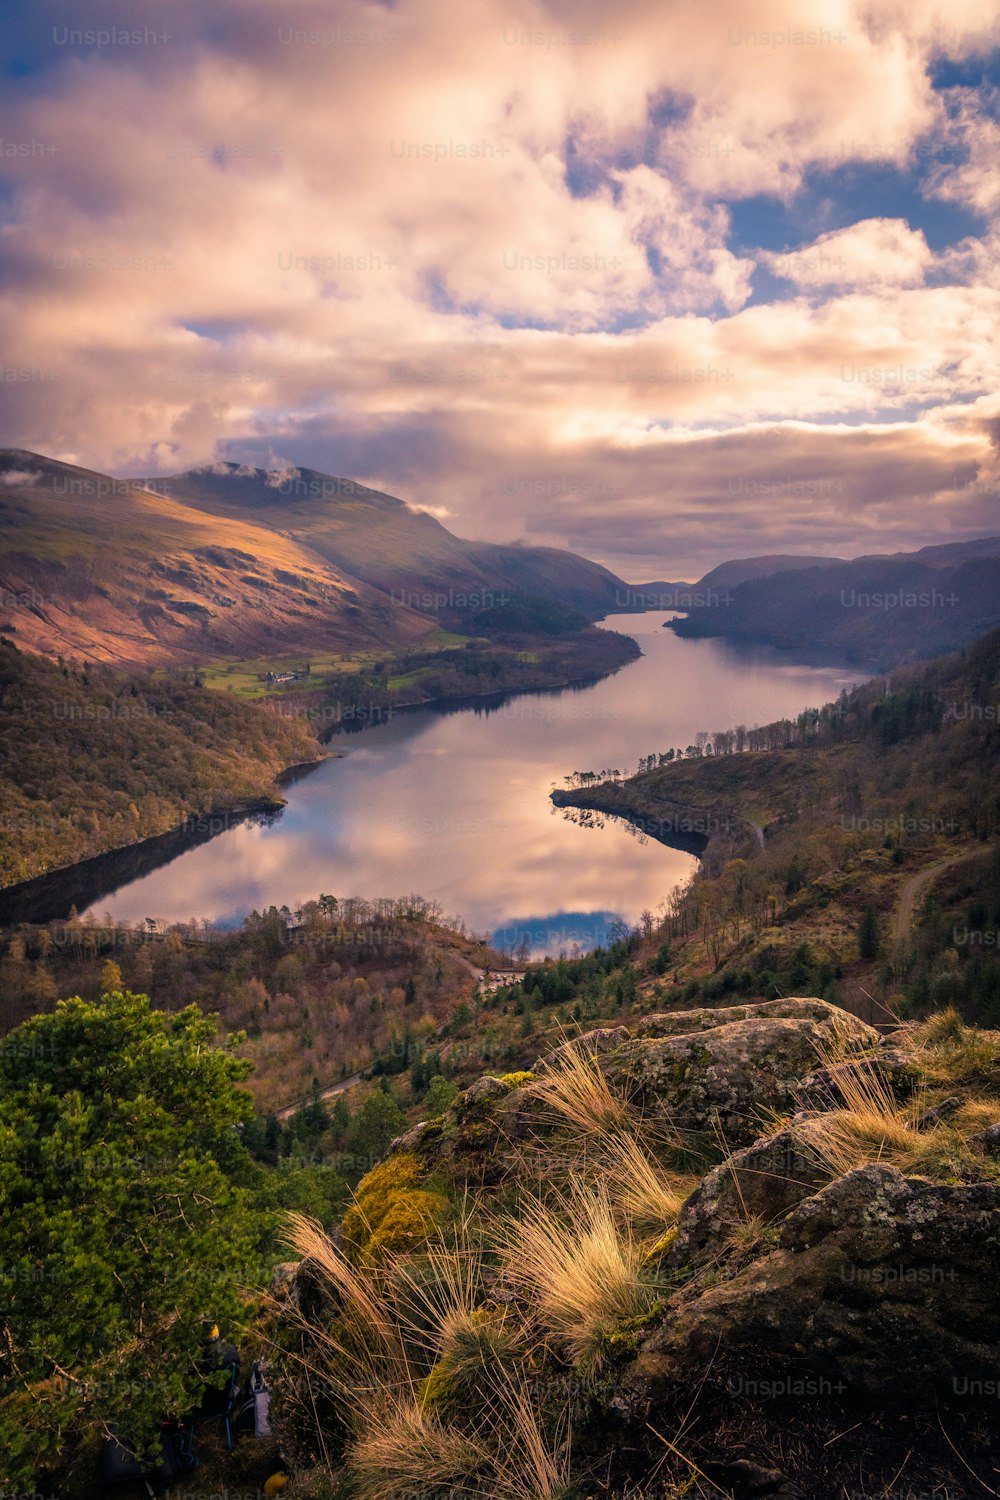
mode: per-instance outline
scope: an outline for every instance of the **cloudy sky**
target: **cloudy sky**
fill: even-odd
[[[380,486],[432,511],[461,535],[569,544],[637,579],[691,577],[725,557],[770,550],[835,554],[891,550],[1000,530],[1000,394],[996,332],[1000,324],[1000,7],[995,0],[515,0],[403,0],[390,4],[238,0],[5,0],[0,161],[0,440],[118,474],[164,473],[221,458],[308,465]]]

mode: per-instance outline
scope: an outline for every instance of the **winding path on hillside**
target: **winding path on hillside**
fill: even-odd
[[[892,934],[897,950],[905,941],[911,928],[917,907],[931,884],[947,869],[979,856],[983,852],[981,848],[946,857],[913,874],[902,886]]]
[[[346,1091],[355,1086],[362,1081],[362,1073],[357,1073],[321,1090],[318,1096],[320,1100],[326,1100]],[[285,1120],[291,1118],[300,1109],[311,1102],[313,1097],[311,1094],[301,1098],[294,1103],[276,1111],[276,1117],[280,1120]]]

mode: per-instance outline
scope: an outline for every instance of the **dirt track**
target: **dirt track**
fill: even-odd
[[[943,871],[977,856],[982,850],[974,850],[947,857],[919,871],[905,882],[901,889],[899,904],[894,923],[892,937],[897,947],[903,943],[908,935],[917,906],[928,888]]]

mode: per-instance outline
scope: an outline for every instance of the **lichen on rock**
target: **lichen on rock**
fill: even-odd
[[[878,1034],[868,1025],[821,1000],[790,999],[712,1011],[707,1009],[646,1018],[635,1034],[606,1053],[602,1061],[608,1080],[646,1112],[684,1130],[715,1133],[732,1145],[747,1144],[759,1136],[769,1115],[793,1108],[801,1083],[831,1049],[855,1050],[877,1044]]]

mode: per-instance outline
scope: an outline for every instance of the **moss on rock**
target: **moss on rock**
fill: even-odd
[[[417,1157],[408,1152],[399,1152],[367,1173],[358,1186],[354,1201],[345,1215],[342,1228],[344,1253],[355,1265],[378,1264],[390,1256],[411,1250],[423,1245],[448,1213],[449,1203],[443,1195],[422,1186],[424,1170]]]

